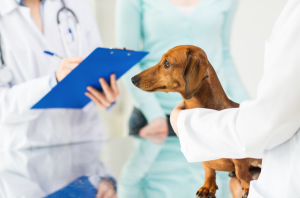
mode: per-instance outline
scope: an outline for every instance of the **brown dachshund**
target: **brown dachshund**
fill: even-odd
[[[184,100],[185,106],[186,109],[199,108],[207,108],[217,110],[221,110],[229,108],[236,108],[240,106],[228,98],[223,89],[215,71],[208,60],[205,52],[201,49],[195,46],[188,45],[184,45],[173,48],[163,55],[161,60],[157,65],[142,72],[131,79],[133,84],[144,91],[151,92],[163,91],[164,92],[177,92],[181,94]],[[201,197],[214,198],[218,187],[216,183],[216,175],[215,170],[222,171],[235,171],[237,178],[241,181],[241,185],[244,190],[244,198],[248,196],[250,181],[253,180],[249,170],[250,164],[256,159],[251,159],[247,158],[243,159],[225,159],[202,162],[205,172],[205,180],[204,184],[197,192],[197,197]]]

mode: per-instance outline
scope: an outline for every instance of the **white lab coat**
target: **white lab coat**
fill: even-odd
[[[68,146],[49,147],[40,149],[22,150],[1,153],[0,158],[0,198],[38,198],[45,197],[65,187],[78,178],[84,176],[88,176],[91,183],[94,187],[98,186],[101,177],[105,177],[114,178],[112,171],[99,161],[99,152],[104,142],[93,142],[91,143],[85,143]]]
[[[95,140],[100,140],[105,138],[102,125],[97,115],[96,106],[90,103],[82,110],[65,110],[61,109],[41,110],[30,110],[31,107],[42,98],[45,94],[51,90],[50,81],[51,77],[59,67],[61,59],[47,55],[43,51],[50,51],[67,58],[62,42],[57,25],[56,16],[59,9],[63,7],[60,0],[46,0],[44,5],[43,14],[43,34],[38,28],[31,16],[29,8],[20,6],[13,0],[0,0],[0,33],[2,37],[2,46],[4,57],[6,64],[13,73],[13,80],[9,83],[0,83],[0,150],[11,150],[28,148]],[[85,57],[97,47],[103,46],[96,23],[88,6],[85,0],[65,0],[66,6],[73,10],[77,16],[81,26],[81,30],[83,50],[83,58]],[[68,45],[73,55],[77,57],[77,37],[74,19],[70,13],[62,12],[60,18],[65,32]],[[68,31],[69,27],[73,30],[74,36],[74,43],[72,40],[72,36]]]
[[[243,102],[239,109],[229,109],[221,111],[217,111],[208,109],[202,109],[184,110],[179,115],[177,124],[178,128],[182,151],[189,162],[212,160],[222,158],[243,158],[247,157],[258,158],[263,158],[262,172],[258,180],[251,182],[250,194],[249,198],[275,198],[279,197],[300,198],[300,132],[296,132],[300,127],[300,25],[299,21],[300,17],[300,0],[289,0],[275,25],[271,38],[267,41],[266,48],[264,68],[264,75],[259,85],[256,99]]]

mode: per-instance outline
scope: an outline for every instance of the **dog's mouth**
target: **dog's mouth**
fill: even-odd
[[[148,92],[153,92],[159,89],[166,89],[166,86],[161,86],[163,87],[159,87],[149,90],[146,91]]]

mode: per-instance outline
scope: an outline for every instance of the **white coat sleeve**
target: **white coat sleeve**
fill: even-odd
[[[22,83],[15,85],[11,87],[8,84],[0,83],[0,124],[14,124],[28,121],[36,119],[44,110],[31,110],[30,108],[36,103],[51,90],[50,83],[50,75],[49,75]]]
[[[268,48],[265,61],[263,77],[259,85],[256,99],[243,102],[239,108],[220,111],[205,109],[196,109],[180,111],[177,124],[178,128],[182,151],[189,162],[212,160],[222,158],[242,158],[246,157],[261,158],[264,150],[272,148],[283,143],[292,137],[300,126],[300,38],[300,2],[296,0],[290,0],[281,15],[278,21],[270,42],[267,46]]]

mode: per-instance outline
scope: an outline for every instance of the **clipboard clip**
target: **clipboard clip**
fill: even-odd
[[[133,49],[129,49],[124,47],[125,48],[119,48],[115,47],[115,48],[110,47],[109,49],[115,49],[122,50],[131,51],[135,51]],[[112,54],[115,52],[111,51],[111,55]],[[129,53],[126,55],[130,56],[130,53]]]
[[[125,48],[120,48],[116,47],[112,48],[114,47],[110,47],[109,49],[116,49],[121,50],[134,51],[133,49],[129,49],[124,47]]]

